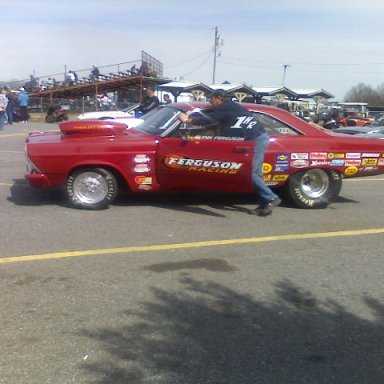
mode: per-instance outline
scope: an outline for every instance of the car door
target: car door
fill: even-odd
[[[156,158],[157,178],[162,188],[177,189],[211,190],[241,192],[252,192],[251,174],[253,143],[244,141],[240,138],[227,138],[215,136],[204,136],[200,135],[191,138],[169,137],[159,138]]]

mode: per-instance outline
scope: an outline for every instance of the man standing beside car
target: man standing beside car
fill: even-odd
[[[151,87],[147,87],[145,93],[146,91],[146,95],[138,108],[141,113],[145,114],[157,107],[160,103],[160,102],[158,98],[155,94],[155,90]]]
[[[182,114],[178,118],[184,123],[195,125],[212,125],[213,122],[217,123],[220,130],[220,134],[224,136],[233,136],[244,137],[245,139],[254,141],[254,153],[252,163],[252,181],[253,187],[260,201],[260,206],[249,213],[264,217],[270,215],[275,207],[281,203],[280,198],[265,184],[262,171],[265,151],[269,143],[269,137],[265,131],[264,126],[253,117],[252,113],[240,104],[229,99],[226,92],[221,89],[212,92],[210,101],[213,107],[207,114],[196,114],[192,115]]]

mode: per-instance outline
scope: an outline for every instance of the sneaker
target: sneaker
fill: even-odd
[[[259,207],[254,210],[250,211],[249,214],[263,217],[267,216],[271,214],[275,206],[277,206],[281,203],[281,199],[278,197],[276,197],[276,198],[268,203],[263,205]]]

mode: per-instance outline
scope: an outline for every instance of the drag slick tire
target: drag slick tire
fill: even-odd
[[[286,191],[289,199],[297,206],[301,208],[324,208],[330,204],[339,194],[342,186],[342,176],[336,171],[319,169],[315,168],[295,173],[290,177],[286,186]]]
[[[68,179],[66,185],[66,189],[69,200],[74,207],[79,208],[92,209],[96,210],[106,208],[116,197],[118,190],[118,184],[114,175],[109,171],[103,168],[83,168],[73,172]]]

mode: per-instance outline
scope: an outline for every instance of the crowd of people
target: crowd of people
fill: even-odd
[[[37,90],[44,90],[57,87],[70,85],[71,86],[83,83],[96,81],[107,80],[114,77],[111,75],[118,76],[144,76],[157,77],[156,73],[150,69],[148,63],[142,62],[141,66],[136,68],[136,64],[133,64],[130,69],[116,74],[110,73],[107,75],[103,75],[100,70],[96,65],[92,65],[89,74],[85,77],[80,78],[77,72],[73,70],[66,72],[62,81],[58,80],[54,77],[50,76],[45,79],[41,79],[30,74],[30,80],[23,86],[30,92]]]
[[[6,86],[1,90],[0,95],[0,130],[3,130],[5,124],[13,125],[13,121],[23,123],[27,123],[29,119],[28,109],[29,99],[29,95],[22,86],[17,93]]]

